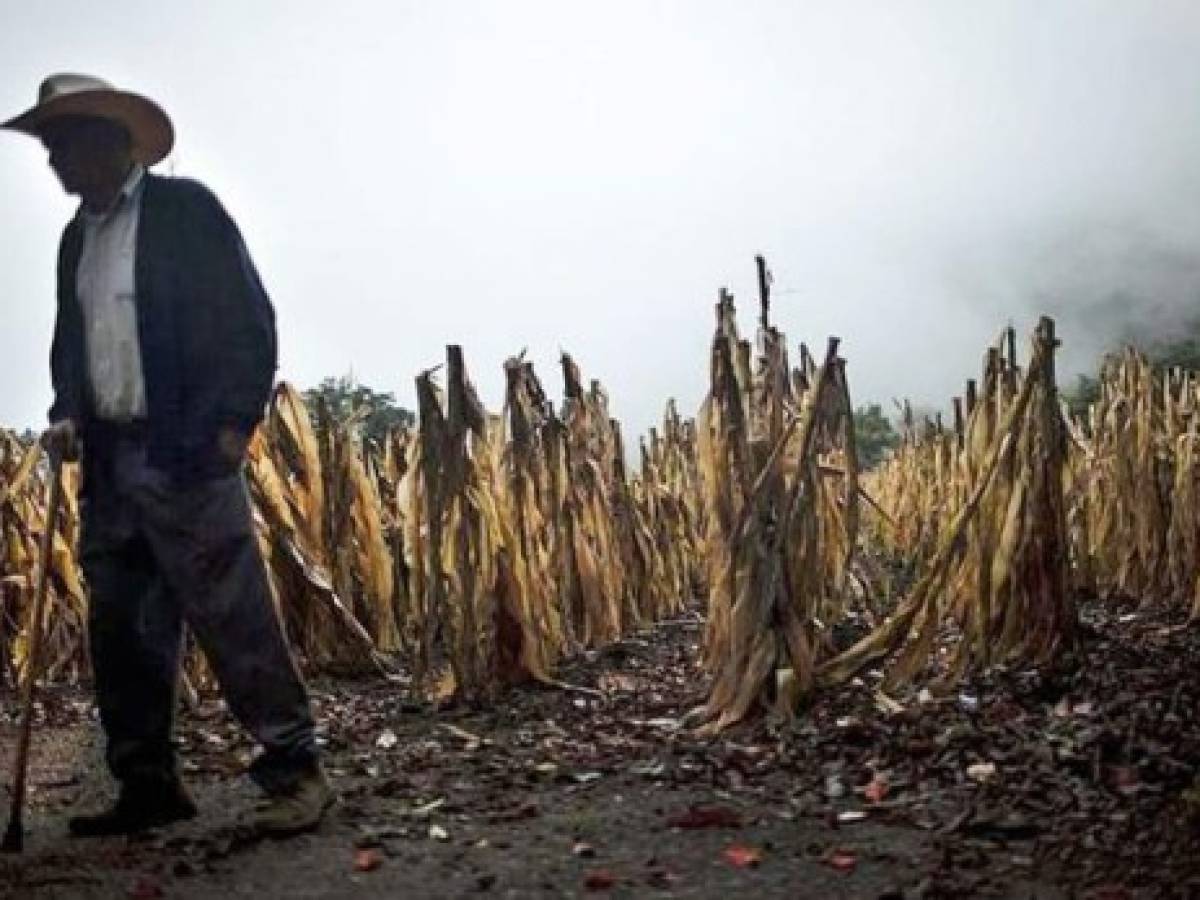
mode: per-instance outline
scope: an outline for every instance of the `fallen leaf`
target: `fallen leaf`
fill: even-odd
[[[886,714],[893,715],[904,711],[904,706],[889,696],[881,690],[876,690],[874,697],[875,704],[877,709]]]
[[[635,764],[628,770],[633,774],[641,775],[647,777],[656,777],[662,775],[666,771],[666,767],[663,763],[656,760]]]
[[[671,729],[678,729],[680,726],[680,719],[667,717],[658,717],[645,720],[646,721],[639,723],[647,727]]]
[[[996,767],[994,763],[987,762],[985,763],[976,763],[968,766],[966,771],[969,778],[980,783],[984,783],[992,780],[996,774]]]
[[[592,891],[606,890],[612,887],[616,884],[616,878],[609,870],[603,869],[597,869],[587,873],[584,880],[584,885],[587,890]]]
[[[398,742],[396,734],[390,729],[385,729],[377,738],[375,743],[378,748],[386,750],[394,748]]]
[[[456,725],[449,723],[444,723],[440,726],[452,735],[461,739],[465,742],[469,751],[477,748],[485,742],[481,737]]]
[[[726,848],[723,855],[730,864],[738,868],[744,868],[757,866],[762,861],[763,855],[760,849],[739,844],[735,844]]]
[[[849,873],[855,868],[857,861],[856,854],[851,851],[838,848],[834,850],[826,857],[825,861],[828,865],[836,870]]]
[[[863,791],[864,798],[873,803],[880,803],[886,796],[889,789],[889,785],[886,777],[876,773]]]
[[[353,866],[356,871],[363,872],[370,872],[380,867],[383,862],[383,857],[380,851],[376,848],[364,848],[356,851]]]
[[[683,813],[673,816],[666,821],[669,826],[686,829],[717,828],[736,828],[741,826],[742,822],[740,815],[735,811],[726,807],[712,806],[693,806]]]
[[[639,679],[633,676],[621,673],[605,672],[598,678],[598,687],[602,690],[608,692],[635,692],[640,685]]]
[[[439,798],[410,810],[402,814],[415,818],[427,818],[434,812],[440,808],[446,803],[445,798]]]

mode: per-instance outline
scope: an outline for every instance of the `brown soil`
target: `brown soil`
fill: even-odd
[[[677,727],[680,716],[702,699],[704,680],[695,664],[701,625],[696,617],[674,621],[569,664],[561,677],[582,690],[514,690],[490,710],[423,710],[405,703],[402,692],[389,682],[317,682],[313,687],[330,769],[343,799],[317,833],[281,842],[248,842],[237,827],[237,814],[255,799],[242,774],[252,749],[214,697],[180,719],[181,758],[203,811],[199,819],[135,839],[75,841],[65,835],[68,810],[101,803],[111,789],[100,762],[98,729],[85,691],[61,688],[45,694],[36,733],[25,853],[0,859],[0,896],[28,898],[432,897],[635,896],[692,897],[1137,897],[1200,896],[1200,797],[1191,792],[1200,770],[1198,632],[1151,612],[1090,607],[1081,654],[1060,660],[1053,673],[999,672],[936,699],[910,692],[880,699],[875,676],[816,702],[793,723],[762,720],[705,740]],[[0,750],[6,773],[15,731],[11,695],[4,695]]]

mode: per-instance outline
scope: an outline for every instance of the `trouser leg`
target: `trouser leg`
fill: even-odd
[[[266,573],[254,535],[245,482],[240,475],[206,482],[186,489],[153,492],[145,517],[155,523],[145,530],[159,563],[181,602],[183,615],[206,656],[232,712],[265,749],[253,766],[250,774],[268,793],[286,790],[300,777],[316,769],[317,757],[309,698],[286,642],[271,599]]]
[[[106,760],[113,774],[123,784],[169,782],[177,777],[175,757],[171,740],[176,699],[176,684],[182,634],[180,611],[155,564],[149,545],[137,535],[115,540],[92,537],[82,549],[82,563],[89,587],[89,637],[97,701],[106,738]]]

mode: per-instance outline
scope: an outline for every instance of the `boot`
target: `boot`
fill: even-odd
[[[336,799],[333,789],[323,770],[318,766],[302,776],[285,790],[273,793],[260,803],[249,818],[249,826],[258,835],[270,837],[286,837],[315,829]]]
[[[177,778],[171,781],[156,783],[139,783],[131,782],[124,784],[116,802],[107,809],[97,813],[72,817],[68,823],[71,834],[78,837],[93,837],[135,833],[192,818],[197,814],[197,807],[184,786]]]

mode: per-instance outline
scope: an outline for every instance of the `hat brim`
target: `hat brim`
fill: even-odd
[[[125,126],[131,135],[132,153],[135,161],[147,166],[155,165],[167,156],[174,144],[174,131],[170,119],[157,103],[141,95],[115,90],[101,89],[66,94],[33,107],[0,126],[40,138],[44,126],[52,120],[66,116],[90,116],[115,121]]]

